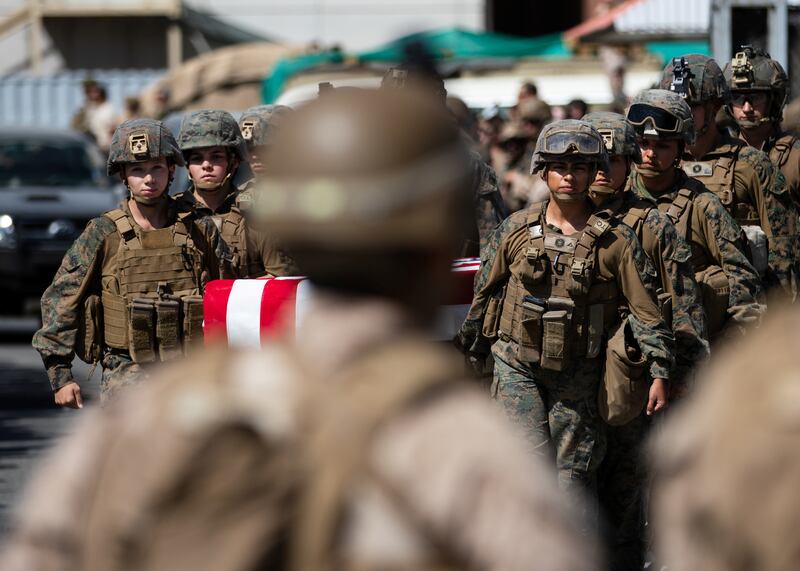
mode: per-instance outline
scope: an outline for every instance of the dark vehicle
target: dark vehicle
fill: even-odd
[[[120,192],[104,174],[104,161],[96,147],[81,135],[67,131],[40,129],[34,130],[13,129],[0,131],[0,287],[3,313],[17,310],[26,298],[39,297],[53,278],[65,252],[82,231],[90,219],[114,207],[119,202]]]

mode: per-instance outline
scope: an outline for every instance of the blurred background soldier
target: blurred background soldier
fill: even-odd
[[[593,112],[583,118],[603,136],[609,156],[609,170],[599,170],[590,188],[589,194],[594,203],[616,220],[629,226],[635,233],[653,267],[645,273],[654,281],[651,285],[666,323],[671,326],[675,340],[675,367],[671,373],[670,392],[671,397],[681,390],[691,369],[708,356],[709,349],[701,296],[690,260],[692,250],[680,236],[668,215],[659,211],[655,202],[644,199],[625,188],[632,165],[642,163],[634,129],[621,114],[608,112]],[[616,423],[607,429],[607,451],[600,468],[598,482],[600,505],[605,517],[612,569],[643,569],[645,551],[643,489],[645,478],[644,460],[641,446],[649,426],[649,421],[643,410],[631,420],[622,424]]]
[[[33,346],[42,356],[58,405],[76,408],[82,407],[81,391],[71,373],[71,363],[76,354],[86,363],[102,363],[101,397],[105,400],[121,388],[145,378],[147,364],[178,358],[190,344],[202,340],[202,293],[206,283],[221,276],[228,253],[210,219],[197,221],[190,216],[179,215],[175,201],[167,194],[176,166],[184,166],[183,158],[174,137],[162,123],[148,119],[137,119],[122,124],[114,133],[107,165],[108,176],[118,174],[131,195],[120,207],[92,220],[66,254],[53,282],[42,297],[42,328],[33,336]]]
[[[800,369],[798,335],[800,314],[791,307],[770,312],[763,325],[743,342],[731,345],[712,358],[712,366],[703,373],[704,382],[687,406],[670,418],[652,445],[653,478],[650,522],[655,538],[658,563],[672,570],[742,571],[751,570],[789,571],[797,568],[800,554],[797,530],[800,520],[797,484],[800,473],[800,396]]]
[[[85,100],[84,105],[77,111],[72,120],[72,128],[81,131],[94,140],[102,152],[109,153],[111,138],[116,126],[116,114],[112,105],[108,99],[105,86],[92,79],[88,79],[83,82]]]
[[[550,105],[538,99],[528,99],[517,106],[517,119],[506,124],[500,135],[506,155],[504,163],[497,172],[502,183],[501,192],[510,211],[515,212],[547,199],[550,193],[542,178],[530,175],[530,166],[536,143],[543,128],[551,119]]]
[[[237,122],[230,113],[220,110],[202,110],[188,114],[182,121],[178,142],[184,157],[192,187],[175,196],[180,212],[191,213],[197,217],[209,217],[217,227],[232,256],[231,264],[239,278],[258,277],[268,273],[264,262],[280,276],[283,265],[280,256],[270,244],[257,242],[249,235],[245,218],[237,204],[238,190],[233,183],[233,178],[242,164],[247,162],[249,154]]]
[[[239,124],[249,155],[249,165],[254,177],[240,185],[234,205],[245,216],[247,236],[252,246],[249,250],[256,259],[250,275],[260,275],[259,266],[263,267],[264,273],[275,276],[300,275],[300,271],[284,248],[278,246],[274,238],[268,231],[255,229],[249,222],[249,214],[252,208],[258,182],[264,174],[263,160],[270,150],[272,138],[292,111],[290,107],[279,105],[259,105],[247,109],[240,117]]]
[[[480,255],[493,231],[508,216],[508,210],[500,192],[496,173],[481,157],[477,152],[473,151],[471,155],[472,175],[465,186],[473,198],[473,211],[469,215],[472,221],[466,228],[459,257],[476,257]],[[442,79],[431,66],[431,61],[423,54],[412,53],[412,63],[404,67],[390,68],[383,77],[381,85],[382,89],[397,89],[412,88],[428,96],[433,102],[446,108],[447,93]]]
[[[598,169],[608,170],[608,158],[602,137],[589,124],[572,119],[550,123],[538,139],[531,172],[541,172],[551,191],[551,199],[514,214],[501,225],[487,248],[476,280],[474,301],[457,340],[468,353],[484,353],[490,342],[495,364],[493,394],[510,416],[524,428],[532,448],[555,458],[560,485],[574,496],[584,491],[596,494],[596,474],[605,450],[604,430],[598,409],[598,391],[603,378],[607,340],[616,329],[627,333],[632,351],[639,351],[636,382],[648,373],[652,383],[646,410],[651,415],[667,406],[668,380],[673,359],[673,339],[641,277],[647,260],[631,228],[595,216],[587,193]]]
[[[690,177],[679,167],[684,147],[695,139],[691,108],[679,94],[664,90],[645,90],[636,96],[626,118],[635,128],[643,159],[628,183],[632,190],[644,197],[655,200],[660,210],[668,214],[675,224],[680,235],[691,247],[691,260],[697,281],[701,289],[709,339],[713,340],[725,330],[743,331],[746,326],[757,323],[764,309],[757,301],[761,287],[759,276],[747,257],[747,244],[742,230],[717,197],[702,185],[701,181]]]
[[[784,178],[772,164],[766,154],[716,128],[715,118],[721,107],[730,103],[730,91],[720,68],[714,60],[704,55],[690,54],[673,60],[663,71],[660,87],[680,95],[690,105],[695,129],[695,141],[686,145],[682,165],[686,174],[697,179],[718,196],[725,208],[745,230],[751,252],[751,259],[764,280],[765,290],[776,287],[793,301],[797,293],[800,256],[798,250],[798,215]],[[767,251],[767,263],[763,265],[764,251]]]
[[[578,570],[599,568],[592,538],[581,536],[556,487],[554,476],[528,454],[518,436],[486,399],[458,380],[458,358],[443,346],[429,343],[427,331],[447,285],[462,218],[452,213],[469,207],[463,189],[470,161],[454,123],[438,108],[405,92],[363,91],[330,94],[296,111],[276,138],[274,152],[265,158],[265,180],[256,207],[257,216],[297,253],[297,261],[315,286],[311,306],[295,337],[246,355],[215,351],[184,365],[90,419],[58,451],[33,484],[2,566],[4,571],[36,569],[97,571],[136,570],[379,569]]]
[[[789,97],[789,78],[780,63],[770,58],[769,54],[762,50],[748,46],[743,46],[742,51],[737,53],[729,64],[724,67],[724,74],[731,93],[731,101],[729,109],[740,130],[739,137],[748,144],[767,153],[774,166],[780,169],[784,176],[796,206],[800,205],[800,138],[793,134],[780,131],[784,108]]]

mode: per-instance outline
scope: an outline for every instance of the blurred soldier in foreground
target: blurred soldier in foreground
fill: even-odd
[[[463,242],[458,257],[478,257],[495,229],[508,215],[508,211],[500,192],[496,173],[481,157],[478,152],[474,151],[470,154],[472,175],[465,183],[465,190],[471,193],[473,204],[472,222],[463,231]],[[447,92],[442,79],[434,70],[425,68],[425,62],[420,62],[420,66],[411,66],[407,68],[391,68],[384,75],[381,86],[387,90],[411,88],[427,95],[431,101],[446,109]]]
[[[484,353],[490,346],[495,362],[493,395],[525,430],[532,448],[553,455],[561,486],[573,494],[585,491],[595,494],[597,471],[605,451],[604,429],[598,407],[598,394],[603,378],[608,339],[617,331],[635,357],[628,383],[642,382],[650,389],[646,412],[651,415],[667,407],[668,380],[673,359],[673,339],[643,281],[647,260],[631,228],[596,215],[587,192],[599,169],[608,171],[608,158],[603,139],[593,127],[583,121],[567,120],[550,123],[539,137],[531,170],[545,178],[552,194],[549,200],[512,215],[503,223],[484,252],[475,286],[475,299],[456,341],[469,353]]]
[[[329,95],[296,111],[275,141],[275,152],[265,157],[266,176],[256,206],[257,217],[289,245],[315,287],[312,304],[295,338],[247,355],[215,351],[167,373],[161,379],[87,421],[43,468],[31,489],[2,566],[3,570],[159,570],[374,569],[577,570],[597,568],[592,538],[579,536],[550,472],[528,455],[518,436],[484,397],[456,378],[460,360],[444,347],[427,341],[426,329],[445,290],[461,219],[469,160],[456,127],[440,109],[407,93],[364,91]]]
[[[594,111],[583,118],[603,136],[609,156],[609,170],[600,169],[590,188],[590,197],[599,208],[634,231],[652,265],[648,274],[654,277],[652,286],[666,322],[671,325],[675,340],[675,367],[671,374],[670,395],[681,392],[691,369],[708,356],[709,349],[702,300],[691,263],[691,249],[681,237],[668,215],[659,211],[655,202],[640,197],[625,187],[633,163],[642,163],[634,129],[621,114]],[[598,486],[600,502],[607,524],[612,569],[641,569],[644,563],[644,520],[643,491],[645,472],[641,446],[649,426],[649,420],[641,410],[631,419],[620,419],[607,429],[608,447],[599,472]]]
[[[784,176],[796,206],[800,205],[800,139],[795,135],[781,131],[781,122],[783,118],[783,111],[789,96],[789,78],[780,63],[770,58],[769,54],[760,49],[744,46],[724,68],[724,75],[731,91],[731,100],[729,109],[740,129],[740,138],[750,145],[767,153],[774,166],[780,169]]]
[[[66,254],[53,282],[42,297],[42,328],[34,335],[33,346],[42,356],[58,405],[76,408],[82,407],[81,391],[71,373],[71,364],[76,353],[86,363],[102,362],[101,396],[106,399],[119,389],[144,378],[147,364],[179,357],[189,345],[202,340],[202,295],[205,284],[228,270],[224,260],[230,255],[210,219],[196,220],[192,215],[179,214],[176,202],[167,194],[176,167],[185,163],[173,136],[161,122],[148,119],[135,119],[122,124],[114,133],[107,165],[109,177],[118,174],[131,195],[120,207],[92,220]]]
[[[664,90],[645,90],[635,97],[626,117],[635,128],[643,159],[629,183],[633,191],[648,199],[655,200],[659,209],[672,219],[680,235],[691,247],[691,262],[702,293],[708,334],[711,341],[724,332],[742,334],[746,326],[757,323],[764,309],[757,301],[761,284],[757,273],[746,256],[747,246],[743,231],[716,196],[703,186],[697,179],[691,178],[679,167],[681,154],[685,145],[694,140],[695,132],[690,108],[680,95]]]
[[[650,522],[654,533],[658,563],[673,571],[746,571],[755,570],[788,571],[797,569],[800,558],[800,500],[797,483],[800,478],[800,379],[799,341],[800,312],[787,307],[771,311],[763,325],[743,342],[733,344],[712,357],[712,366],[703,372],[703,384],[690,402],[669,419],[652,447],[653,478]]]
[[[184,157],[192,187],[175,197],[181,211],[191,213],[197,217],[210,217],[219,230],[232,255],[232,265],[239,278],[263,276],[266,272],[282,275],[282,257],[268,242],[256,240],[251,236],[244,217],[237,204],[238,190],[231,182],[239,166],[248,160],[249,154],[237,122],[228,112],[220,110],[202,110],[188,114],[182,121],[178,142]]]
[[[772,164],[766,154],[716,129],[715,117],[720,108],[730,102],[730,91],[720,68],[714,60],[706,56],[691,54],[674,60],[662,72],[661,87],[682,97],[690,105],[695,131],[694,141],[686,145],[682,166],[687,175],[697,179],[717,196],[731,215],[745,230],[754,265],[764,280],[765,290],[778,288],[775,293],[783,292],[783,297],[793,301],[797,293],[800,264],[798,248],[798,214],[783,176]]]

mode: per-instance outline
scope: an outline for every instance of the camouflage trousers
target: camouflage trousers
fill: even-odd
[[[524,431],[528,441],[536,453],[552,457],[557,468],[559,484],[570,496],[583,500],[586,491],[591,499],[596,496],[596,475],[605,450],[605,425],[599,417],[597,399],[603,364],[601,359],[579,359],[565,371],[554,372],[516,360],[516,343],[499,340],[492,347],[495,362],[492,394],[505,411]],[[590,508],[590,521],[595,510]]]
[[[616,571],[639,570],[643,568],[646,547],[645,534],[645,516],[644,499],[646,480],[646,468],[643,451],[643,443],[647,435],[650,424],[649,418],[644,413],[624,426],[607,426],[607,450],[598,473],[598,494],[601,513],[605,524],[604,534],[611,568]]]
[[[102,371],[100,391],[101,401],[101,405],[107,403],[112,399],[118,396],[119,393],[149,377],[149,374],[138,364],[133,362],[129,354],[111,351],[105,354],[102,360]]]

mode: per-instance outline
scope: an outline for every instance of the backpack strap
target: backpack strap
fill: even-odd
[[[398,511],[415,524],[419,523],[387,483],[369,467],[369,457],[372,441],[381,428],[408,411],[460,385],[453,378],[458,366],[451,355],[432,349],[429,344],[418,341],[406,341],[380,347],[359,360],[336,379],[320,379],[305,386],[300,399],[305,432],[300,439],[301,452],[305,457],[306,485],[300,499],[293,553],[295,568],[305,570],[331,570],[336,568],[334,546],[347,505],[349,486],[357,475],[367,478],[382,489]]]
[[[794,136],[785,136],[778,140],[775,144],[772,149],[776,154],[775,162],[778,168],[781,168],[788,161],[792,148],[798,139]],[[773,155],[771,151],[769,155]]]

